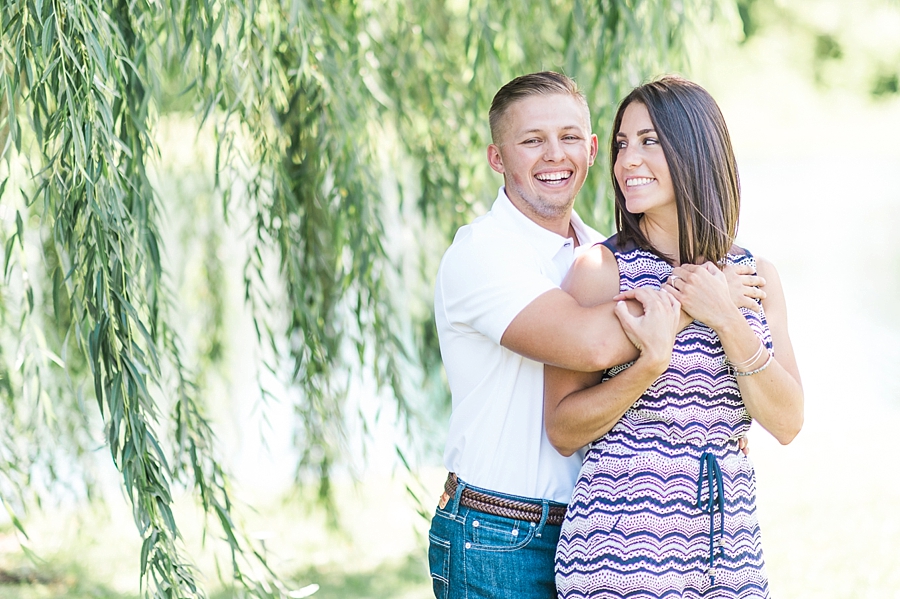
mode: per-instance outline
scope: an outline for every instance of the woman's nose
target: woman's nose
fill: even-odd
[[[629,145],[618,151],[617,159],[621,165],[627,168],[632,168],[639,165],[641,161],[640,153]]]

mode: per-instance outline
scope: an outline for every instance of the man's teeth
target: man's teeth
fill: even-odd
[[[651,183],[655,179],[649,178],[632,178],[627,180],[626,181],[626,186],[630,187],[635,186],[643,185]]]
[[[537,177],[539,180],[546,181],[558,181],[562,180],[567,179],[571,176],[571,172],[556,172],[554,173],[550,173],[538,174]]]

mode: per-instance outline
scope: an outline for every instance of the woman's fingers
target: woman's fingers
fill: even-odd
[[[618,302],[623,301],[627,299],[634,299],[634,293],[635,289],[630,289],[619,293],[612,298],[613,300]]]
[[[668,282],[662,286],[662,289],[674,298],[680,302],[681,300],[681,294],[680,290],[671,283]]]
[[[767,298],[765,291],[755,286],[744,283],[742,286],[743,288],[743,295],[749,298],[753,299],[757,299],[761,300]]]
[[[762,309],[759,301],[766,299],[766,292],[759,287],[765,285],[765,278],[755,275],[752,268],[748,265],[728,265],[723,269],[728,284],[730,295],[734,304],[738,307],[743,307],[758,312]]]
[[[761,309],[759,301],[765,299],[766,293],[755,284],[765,284],[765,280],[760,276],[753,274],[754,270],[748,265],[729,265],[723,270],[710,261],[702,264],[687,264],[674,267],[671,274],[662,285],[658,291],[664,291],[678,304],[679,308],[692,318],[710,324],[720,316],[729,312],[735,306],[757,311]],[[632,299],[639,301],[647,311],[647,306],[662,299],[655,288],[646,287],[629,290],[616,295],[613,299],[617,301]],[[673,305],[667,302],[667,307]]]
[[[681,311],[681,306],[680,302],[675,296],[675,295],[665,289],[662,290],[667,292],[665,294],[668,299],[669,305],[672,308],[676,311]]]
[[[727,264],[723,270],[729,279],[736,278],[740,280],[742,284],[748,287],[764,287],[766,283],[765,278],[757,274],[755,270],[750,264],[744,263],[740,264]]]
[[[618,301],[614,309],[614,313],[619,320],[625,334],[640,354],[644,352],[644,344],[640,335],[636,334],[636,324],[641,317],[637,317],[631,314],[624,301]]]
[[[613,297],[613,301],[620,301],[630,299],[635,300],[646,306],[647,302],[658,300],[656,296],[660,290],[649,287],[638,287],[620,293]]]

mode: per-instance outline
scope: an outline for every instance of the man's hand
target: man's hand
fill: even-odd
[[[756,300],[764,300],[767,294],[761,289],[765,284],[765,278],[755,275],[753,269],[747,264],[734,265],[729,263],[723,270],[726,276],[731,297],[736,306],[747,308],[756,312],[760,312],[760,305]]]

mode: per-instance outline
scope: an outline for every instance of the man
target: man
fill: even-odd
[[[597,154],[598,142],[592,131],[587,103],[571,79],[557,73],[543,72],[518,77],[498,90],[490,109],[491,143],[486,154],[492,168],[503,175],[504,183],[489,213],[459,230],[438,271],[435,298],[436,323],[453,403],[444,461],[450,473],[429,534],[429,562],[437,599],[555,599],[553,562],[561,525],[581,464],[582,452],[564,458],[551,445],[543,429],[543,363],[575,370],[597,371],[638,358],[637,344],[678,318],[668,302],[646,301],[654,291],[643,289],[637,297],[647,310],[607,304],[584,308],[559,287],[579,248],[603,240],[572,211],[574,201]],[[656,378],[631,368],[616,378],[642,391]]]

